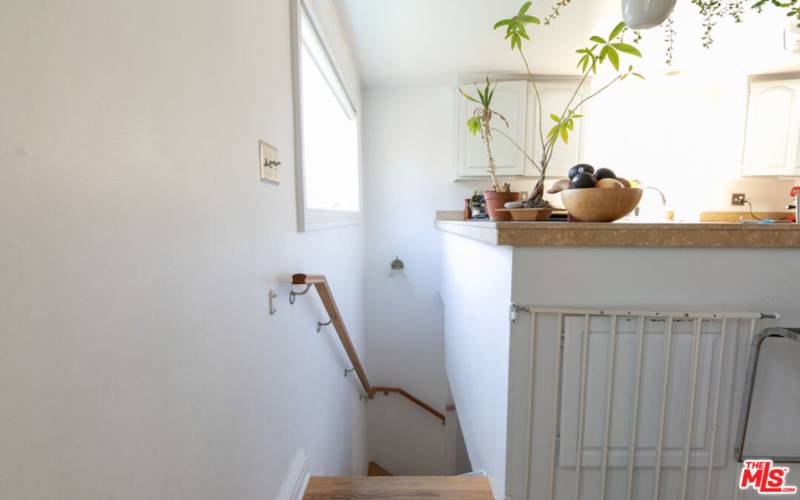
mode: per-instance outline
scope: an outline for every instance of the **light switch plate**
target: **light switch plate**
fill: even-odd
[[[263,141],[259,141],[260,171],[260,176],[262,181],[272,183],[278,185],[280,180],[279,169],[281,163],[278,159],[278,150]]]

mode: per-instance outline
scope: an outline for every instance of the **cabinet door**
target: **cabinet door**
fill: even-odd
[[[800,86],[796,80],[751,83],[748,107],[743,167],[743,175],[758,176],[791,174],[792,167],[797,167],[798,134],[800,136],[800,114],[797,109],[800,104],[798,93]]]
[[[789,130],[789,136],[787,156],[787,176],[800,177],[800,80],[793,80],[792,84],[794,91],[794,95],[793,110]]]
[[[569,136],[569,142],[566,144],[559,138],[547,170],[547,178],[566,177],[570,167],[582,162],[583,150],[583,134],[587,111],[584,106],[578,113],[585,116],[575,121],[575,129]],[[560,116],[572,97],[578,83],[577,79],[573,81],[545,82],[536,82],[541,96],[543,113],[541,124],[546,141],[548,132],[556,124],[550,117],[551,113]],[[537,161],[541,160],[542,148],[539,132],[539,108],[532,82],[530,83],[529,96],[529,134],[526,151],[533,152],[532,156]],[[573,106],[586,96],[589,89],[586,83],[574,100]],[[526,175],[538,176],[538,171],[526,160]]]
[[[462,97],[456,87],[457,111],[456,121],[457,133],[457,178],[479,178],[488,177],[488,157],[486,147],[479,134],[474,136],[468,131],[466,123],[479,105]],[[498,116],[494,118],[493,125],[515,140],[520,146],[524,146],[527,102],[527,86],[525,81],[498,81],[493,100],[492,108],[508,120],[508,128]],[[499,176],[516,176],[523,175],[524,167],[524,157],[515,146],[499,133],[493,135],[492,148]],[[461,88],[471,95],[475,94],[475,84],[462,84]]]

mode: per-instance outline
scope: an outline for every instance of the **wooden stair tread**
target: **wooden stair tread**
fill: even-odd
[[[368,471],[368,476],[373,477],[378,477],[393,476],[393,474],[376,463],[374,462],[369,462]]]
[[[427,499],[466,500],[493,500],[489,479],[485,477],[434,476],[404,477],[327,477],[315,476],[310,479],[303,500],[356,500],[367,499],[412,500]]]

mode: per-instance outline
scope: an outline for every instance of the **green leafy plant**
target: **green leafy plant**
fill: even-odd
[[[528,206],[533,207],[547,206],[547,202],[543,200],[544,184],[548,168],[558,142],[568,143],[571,134],[575,129],[577,120],[583,118],[579,111],[585,103],[599,95],[615,84],[631,76],[645,78],[640,74],[635,72],[632,65],[628,65],[621,71],[623,57],[641,57],[640,51],[634,46],[624,42],[622,38],[627,28],[624,22],[617,23],[607,37],[595,36],[590,37],[588,45],[575,51],[580,55],[577,66],[581,73],[581,77],[567,104],[560,112],[548,114],[553,123],[548,132],[544,131],[542,100],[536,81],[523,48],[523,40],[530,41],[528,26],[542,24],[538,18],[527,14],[532,2],[526,0],[515,16],[496,22],[494,29],[505,28],[505,39],[510,41],[511,49],[519,53],[523,61],[537,100],[539,112],[538,140],[541,145],[541,156],[537,159],[533,158],[507,134],[501,129],[492,126],[491,118],[496,112],[486,113],[492,107],[485,105],[481,114],[481,128],[477,128],[478,109],[467,125],[474,134],[480,130],[486,143],[486,132],[491,143],[491,132],[496,132],[508,140],[520,151],[539,173],[539,178],[527,201]],[[578,98],[590,75],[596,74],[599,67],[609,64],[616,72],[616,76],[610,81],[584,98]],[[490,171],[494,162],[490,152]],[[479,102],[479,100],[465,94],[468,99]],[[490,89],[487,78],[487,86],[484,93]],[[497,181],[493,178],[493,183],[497,186]]]
[[[664,40],[666,44],[666,51],[665,62],[667,66],[671,66],[673,61],[674,55],[674,47],[676,32],[674,28],[674,21],[672,17],[669,17],[663,25],[664,29]]]
[[[713,33],[714,28],[721,19],[728,17],[738,23],[742,23],[745,10],[745,0],[690,0],[697,7],[701,16],[703,16],[703,28],[702,43],[705,48],[710,48],[714,42]],[[770,5],[779,8],[788,9],[786,15],[797,19],[797,26],[800,27],[800,0],[755,0],[750,7],[760,13],[764,7]]]
[[[552,6],[550,14],[547,15],[544,20],[544,25],[549,26],[554,20],[560,16],[560,9],[570,4],[572,0],[559,0]]]
[[[788,9],[786,16],[789,17],[793,17],[797,19],[797,26],[800,27],[800,0],[757,0],[751,7],[759,12],[762,10],[765,5],[772,5],[775,7]]]
[[[497,175],[497,170],[492,148],[492,122],[495,117],[499,118],[508,128],[508,120],[501,114],[492,109],[492,103],[496,87],[496,83],[491,82],[487,76],[484,88],[476,88],[476,95],[471,95],[459,88],[460,93],[468,100],[479,105],[474,110],[472,115],[467,121],[467,126],[470,132],[474,135],[480,134],[487,150],[488,160],[488,171],[492,180],[492,190],[498,192],[505,187],[500,185]]]

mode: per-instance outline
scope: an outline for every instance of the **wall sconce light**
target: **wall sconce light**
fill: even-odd
[[[403,261],[399,259],[399,256],[396,256],[394,260],[390,264],[390,269],[389,278],[404,278],[405,276],[404,270],[405,266]]]

